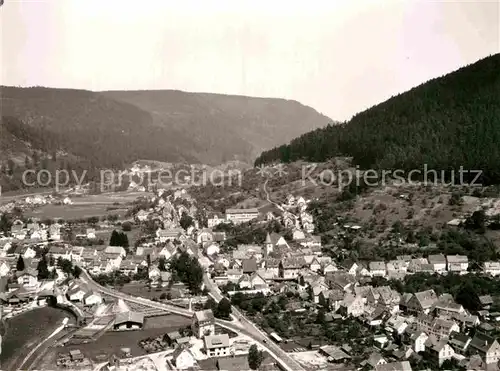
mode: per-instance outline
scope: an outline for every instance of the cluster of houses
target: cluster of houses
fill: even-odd
[[[268,234],[263,245],[240,245],[229,254],[220,254],[207,240],[204,252],[212,264],[210,268],[214,281],[221,286],[232,283],[234,288],[230,295],[237,291],[248,293],[261,292],[265,294],[271,293],[297,292],[303,297],[324,307],[330,320],[356,318],[378,333],[375,340],[379,353],[368,358],[365,364],[377,370],[408,369],[410,357],[422,357],[421,353],[425,352],[436,360],[436,364],[442,365],[445,361],[453,359],[468,367],[473,364],[496,364],[500,358],[500,345],[489,334],[496,328],[489,323],[500,318],[500,313],[489,312],[492,302],[491,296],[480,297],[484,309],[474,314],[468,312],[449,295],[437,296],[433,290],[410,294],[401,294],[387,286],[377,287],[361,284],[373,277],[395,277],[394,271],[404,275],[423,271],[442,274],[449,272],[464,274],[468,269],[468,257],[435,255],[418,259],[402,256],[391,262],[372,262],[365,266],[359,263],[347,263],[339,267],[328,257],[321,256],[321,240],[314,236],[306,236],[297,229],[294,233],[294,241],[287,241],[279,234]],[[337,352],[336,362],[347,362],[351,357],[345,352],[346,358],[339,357]],[[386,355],[388,350],[392,356],[381,357],[382,349]]]
[[[193,317],[192,316],[191,329],[193,336],[203,341],[203,345],[202,350],[206,358],[218,358],[217,364],[219,370],[226,370],[237,371],[250,369],[246,356],[240,357],[236,356],[236,348],[232,340],[227,333],[216,333],[215,318],[211,309],[194,312]],[[168,333],[169,340],[177,346],[171,356],[170,361],[175,369],[183,370],[192,369],[198,367],[195,355],[188,342],[182,340],[181,336],[178,332]],[[268,357],[263,361],[259,370],[274,371],[279,370],[274,359]]]
[[[453,273],[456,274],[468,274],[469,261],[467,256],[459,255],[450,255],[446,256],[441,254],[429,255],[428,257],[414,258],[411,256],[398,256],[396,260],[392,260],[387,262],[381,261],[371,261],[367,265],[359,262],[353,262],[347,269],[352,273],[357,273],[362,276],[375,277],[382,277],[390,279],[401,279],[410,274],[420,273],[439,274]]]
[[[447,360],[454,360],[469,370],[483,370],[498,365],[500,358],[500,345],[490,333],[495,328],[487,323],[494,314],[488,312],[493,299],[488,296],[480,297],[483,308],[477,316],[469,313],[448,294],[438,296],[433,290],[401,295],[387,287],[356,286],[351,285],[343,295],[339,286],[320,296],[329,309],[343,316],[357,317],[376,333],[374,337],[375,350],[363,364],[379,370],[381,365],[407,361],[414,357],[421,360],[424,353],[440,366]],[[347,362],[351,358],[347,355],[338,362]]]
[[[47,225],[37,222],[25,223],[19,219],[14,221],[11,227],[10,236],[0,236],[0,248],[1,246],[0,254],[5,256],[12,245],[13,241],[22,241],[28,243],[46,243],[50,241],[57,241],[61,240],[61,233],[63,226],[58,223]]]

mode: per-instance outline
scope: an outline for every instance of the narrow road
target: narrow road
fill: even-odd
[[[263,184],[263,189],[266,195],[266,197],[267,201],[275,206],[281,211],[283,212],[284,211],[283,207],[270,199],[270,197],[269,193],[267,189],[267,184],[269,180],[269,178],[267,178]]]
[[[232,316],[241,324],[243,328],[240,332],[259,342],[264,349],[265,349],[288,370],[295,370],[293,371],[305,370],[303,367],[273,341],[261,330],[252,322],[245,317],[240,311],[233,306],[232,309]],[[205,286],[209,291],[214,300],[219,301],[224,297],[221,293],[217,285],[210,279],[206,273],[204,275],[204,280]]]
[[[233,322],[219,319],[215,320],[216,325],[247,336],[253,339],[261,348],[266,350],[269,354],[279,362],[286,371],[305,371],[305,369],[292,358],[252,323],[245,318],[239,311],[233,309],[234,317],[238,320]],[[147,299],[136,297],[107,288],[100,285],[92,279],[86,270],[82,268],[82,273],[80,277],[95,291],[100,292],[115,298],[120,298],[127,301],[172,313],[188,317],[192,317],[194,312],[171,305],[151,301]],[[205,274],[204,279],[206,287],[212,294],[215,300],[219,300],[223,297],[218,289]]]

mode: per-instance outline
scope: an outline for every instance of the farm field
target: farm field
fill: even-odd
[[[66,353],[71,350],[78,349],[87,357],[94,361],[98,361],[100,355],[106,354],[109,355],[114,354],[119,355],[122,348],[129,348],[132,357],[148,354],[138,345],[140,341],[147,338],[160,336],[172,331],[178,330],[191,324],[191,319],[185,317],[174,315],[161,316],[146,318],[143,330],[117,332],[111,331],[107,332],[96,341],[92,343],[64,346],[64,348],[58,348],[54,350],[58,353]],[[52,356],[48,354],[46,358],[48,359]]]
[[[137,282],[131,282],[133,283],[126,284],[121,287],[117,288],[118,290],[122,292],[133,296],[140,297],[148,299],[152,299],[156,297],[159,298],[162,293],[168,293],[169,289],[166,287],[158,289],[156,288],[149,289],[145,283]]]
[[[61,218],[66,220],[87,218],[95,216],[100,217],[110,215],[118,215],[121,219],[125,216],[127,209],[127,204],[146,194],[143,192],[119,192],[115,193],[108,193],[97,195],[88,195],[71,197],[73,204],[69,205],[46,205],[26,212],[26,216],[44,219],[48,218],[50,219]]]
[[[27,355],[33,346],[53,332],[61,324],[63,319],[67,317],[74,322],[73,315],[64,310],[50,307],[35,309],[14,317],[6,322],[6,333],[2,340],[2,352],[0,355],[0,362],[2,369],[7,370],[11,368],[13,364]]]
[[[96,216],[99,217],[110,215],[119,215],[119,217],[123,217],[126,213],[126,209],[120,209],[108,210],[108,205],[85,204],[87,205],[46,205],[26,212],[26,217],[35,217],[41,219],[56,219],[60,218],[64,220],[79,219],[87,218]]]

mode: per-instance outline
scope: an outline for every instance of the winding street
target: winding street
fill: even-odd
[[[215,323],[219,326],[249,337],[257,343],[259,347],[265,350],[274,358],[278,361],[282,368],[288,371],[305,371],[304,368],[284,351],[265,334],[233,307],[233,316],[236,321],[227,321],[216,318]],[[132,296],[102,286],[93,280],[86,270],[82,268],[82,273],[80,277],[94,290],[115,298],[120,298],[127,301],[145,306],[188,317],[192,317],[193,312],[189,310],[166,304],[151,301],[147,299]],[[218,288],[209,278],[205,273],[204,276],[204,282],[211,295],[216,301],[220,301],[223,297]]]
[[[283,207],[270,199],[270,195],[267,189],[267,184],[269,180],[269,178],[267,178],[263,184],[263,189],[266,195],[266,200],[270,203],[277,207],[279,210],[283,212],[284,211]]]

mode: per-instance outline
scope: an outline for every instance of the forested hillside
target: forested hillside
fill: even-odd
[[[251,164],[257,155],[264,150],[288,141],[309,130],[324,126],[331,120],[312,109],[296,102],[279,99],[241,97],[174,91],[103,92],[35,87],[31,88],[1,87],[1,97],[2,115],[16,120],[16,124],[9,127],[9,133],[14,134],[2,140],[0,161],[6,161],[7,147],[10,154],[22,154],[26,152],[17,139],[21,139],[35,147],[57,148],[89,162],[98,167],[119,167],[139,159],[145,159],[172,162],[203,163],[214,165],[233,160],[240,160]]]
[[[447,170],[463,168],[470,170],[484,170],[484,183],[500,183],[500,54],[496,54],[444,76],[427,82],[405,93],[399,95],[354,116],[349,122],[316,130],[292,140],[290,144],[262,153],[255,163],[257,165],[280,161],[287,162],[303,159],[309,161],[318,162],[337,156],[352,156],[355,163],[362,168],[389,169],[422,169],[425,163],[429,169]]]

